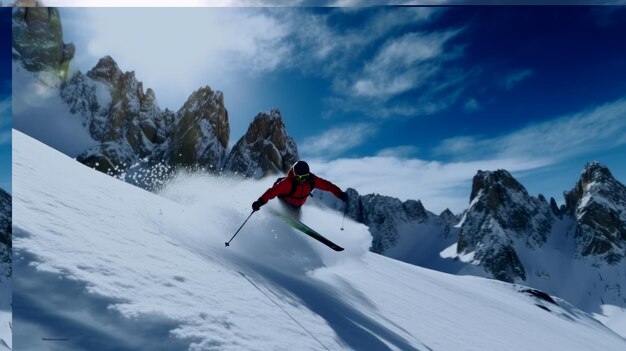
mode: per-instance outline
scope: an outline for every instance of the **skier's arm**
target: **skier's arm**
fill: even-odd
[[[264,204],[279,195],[284,194],[288,194],[291,189],[291,179],[286,177],[272,187],[267,190],[259,199]]]
[[[321,190],[328,191],[332,193],[338,198],[344,201],[346,201],[347,195],[337,186],[329,181],[319,177],[315,176],[315,187]]]

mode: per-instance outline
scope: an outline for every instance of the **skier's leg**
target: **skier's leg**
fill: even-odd
[[[300,207],[297,207],[284,200],[280,199],[279,203],[280,203],[282,208],[283,208],[285,214],[296,220],[300,221],[301,217],[301,212]]]

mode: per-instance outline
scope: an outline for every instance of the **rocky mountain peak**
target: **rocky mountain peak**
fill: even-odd
[[[194,91],[176,114],[177,122],[173,129],[173,134],[171,140],[171,147],[169,151],[169,163],[175,166],[200,167],[217,171],[225,161],[230,132],[228,113],[224,105],[222,92],[212,90],[208,85]]]
[[[508,281],[522,280],[526,279],[525,271],[514,249],[516,241],[530,248],[536,248],[542,246],[546,241],[551,229],[553,216],[552,210],[544,197],[535,198],[530,196],[526,190],[510,173],[504,170],[495,171],[478,171],[473,180],[472,190],[470,198],[471,205],[462,219],[461,229],[457,249],[458,253],[472,253],[476,263],[481,265],[497,279]]]
[[[116,62],[112,57],[107,55],[99,60],[97,64],[91,70],[87,72],[87,76],[94,79],[113,84],[119,80],[123,73],[119,67]]]
[[[626,204],[626,197],[623,196],[626,192],[623,185],[615,179],[607,167],[597,162],[586,163],[579,180],[571,191],[565,193],[566,205],[566,210],[570,213],[574,213],[586,197],[587,200],[594,198],[602,197],[610,199],[614,202],[619,203]],[[584,201],[584,204],[588,204],[590,201]]]
[[[457,222],[458,224],[459,219],[451,210],[447,209],[446,208],[439,216],[449,225],[455,225]]]
[[[604,165],[594,161],[586,164],[581,175],[581,179],[584,183],[599,182],[605,182],[615,180],[609,169]]]
[[[248,177],[260,178],[269,174],[285,174],[299,158],[295,142],[288,134],[279,109],[273,109],[269,112],[260,112],[253,120],[244,136],[234,146],[224,168],[229,171]]]
[[[597,162],[593,162],[586,165],[579,180],[573,189],[565,193],[566,205],[565,211],[576,218],[576,225],[575,234],[578,246],[578,253],[582,256],[594,256],[599,257],[610,264],[616,264],[626,257],[626,187],[614,178],[607,167]]]
[[[501,198],[504,190],[519,192],[528,197],[528,194],[526,190],[508,171],[500,169],[495,171],[485,171],[479,170],[473,179],[470,201],[471,202],[480,194],[487,194],[490,199],[490,203],[494,209],[503,199]]]
[[[184,132],[190,123],[199,123],[202,121],[208,122],[211,128],[222,148],[227,148],[230,135],[230,130],[227,111],[224,105],[223,93],[220,91],[213,91],[208,85],[193,92],[178,112],[181,118],[179,131]]]

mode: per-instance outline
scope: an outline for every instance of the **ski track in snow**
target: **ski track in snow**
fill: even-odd
[[[338,253],[286,226],[264,208],[253,216],[227,249],[223,246],[251,211],[250,205],[274,180],[238,181],[198,174],[180,176],[158,196],[96,172],[14,130],[13,135],[13,167],[14,245],[16,261],[15,285],[20,287],[18,301],[38,302],[36,310],[23,303],[14,306],[16,344],[26,336],[35,341],[15,349],[52,350],[66,348],[90,350],[90,343],[123,341],[128,349],[157,334],[164,349],[221,350],[626,350],[626,341],[583,312],[560,299],[558,307],[518,292],[519,287],[483,278],[451,275],[421,268],[367,252],[372,239],[365,226],[346,220],[344,232],[339,230],[342,215],[307,203],[300,219],[347,250]],[[37,340],[64,333],[72,336],[62,345]],[[56,287],[43,297],[39,277]],[[86,308],[58,308],[71,302]],[[61,319],[67,331],[54,326]],[[143,332],[134,335],[133,324]]]

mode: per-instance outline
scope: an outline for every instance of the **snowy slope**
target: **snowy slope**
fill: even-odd
[[[454,276],[413,266],[368,252],[371,238],[365,226],[346,221],[344,231],[340,231],[341,215],[311,205],[304,208],[302,220],[347,249],[339,254],[285,226],[264,209],[254,215],[228,248],[223,245],[250,212],[249,205],[272,181],[268,179],[256,182],[238,182],[199,175],[181,176],[158,196],[95,171],[15,130],[13,135],[15,283],[14,310],[14,337],[17,350],[96,350],[113,349],[190,350],[570,350],[625,350],[626,341],[586,314],[557,298],[557,305],[520,292],[524,288],[478,277]]]
[[[71,114],[65,102],[61,99],[58,88],[61,83],[57,77],[41,74],[35,74],[27,71],[18,63],[14,62],[12,66],[12,87],[14,92],[12,103],[12,115],[13,127],[70,156],[75,157],[85,150],[96,145],[97,141],[92,138],[80,117]]]

